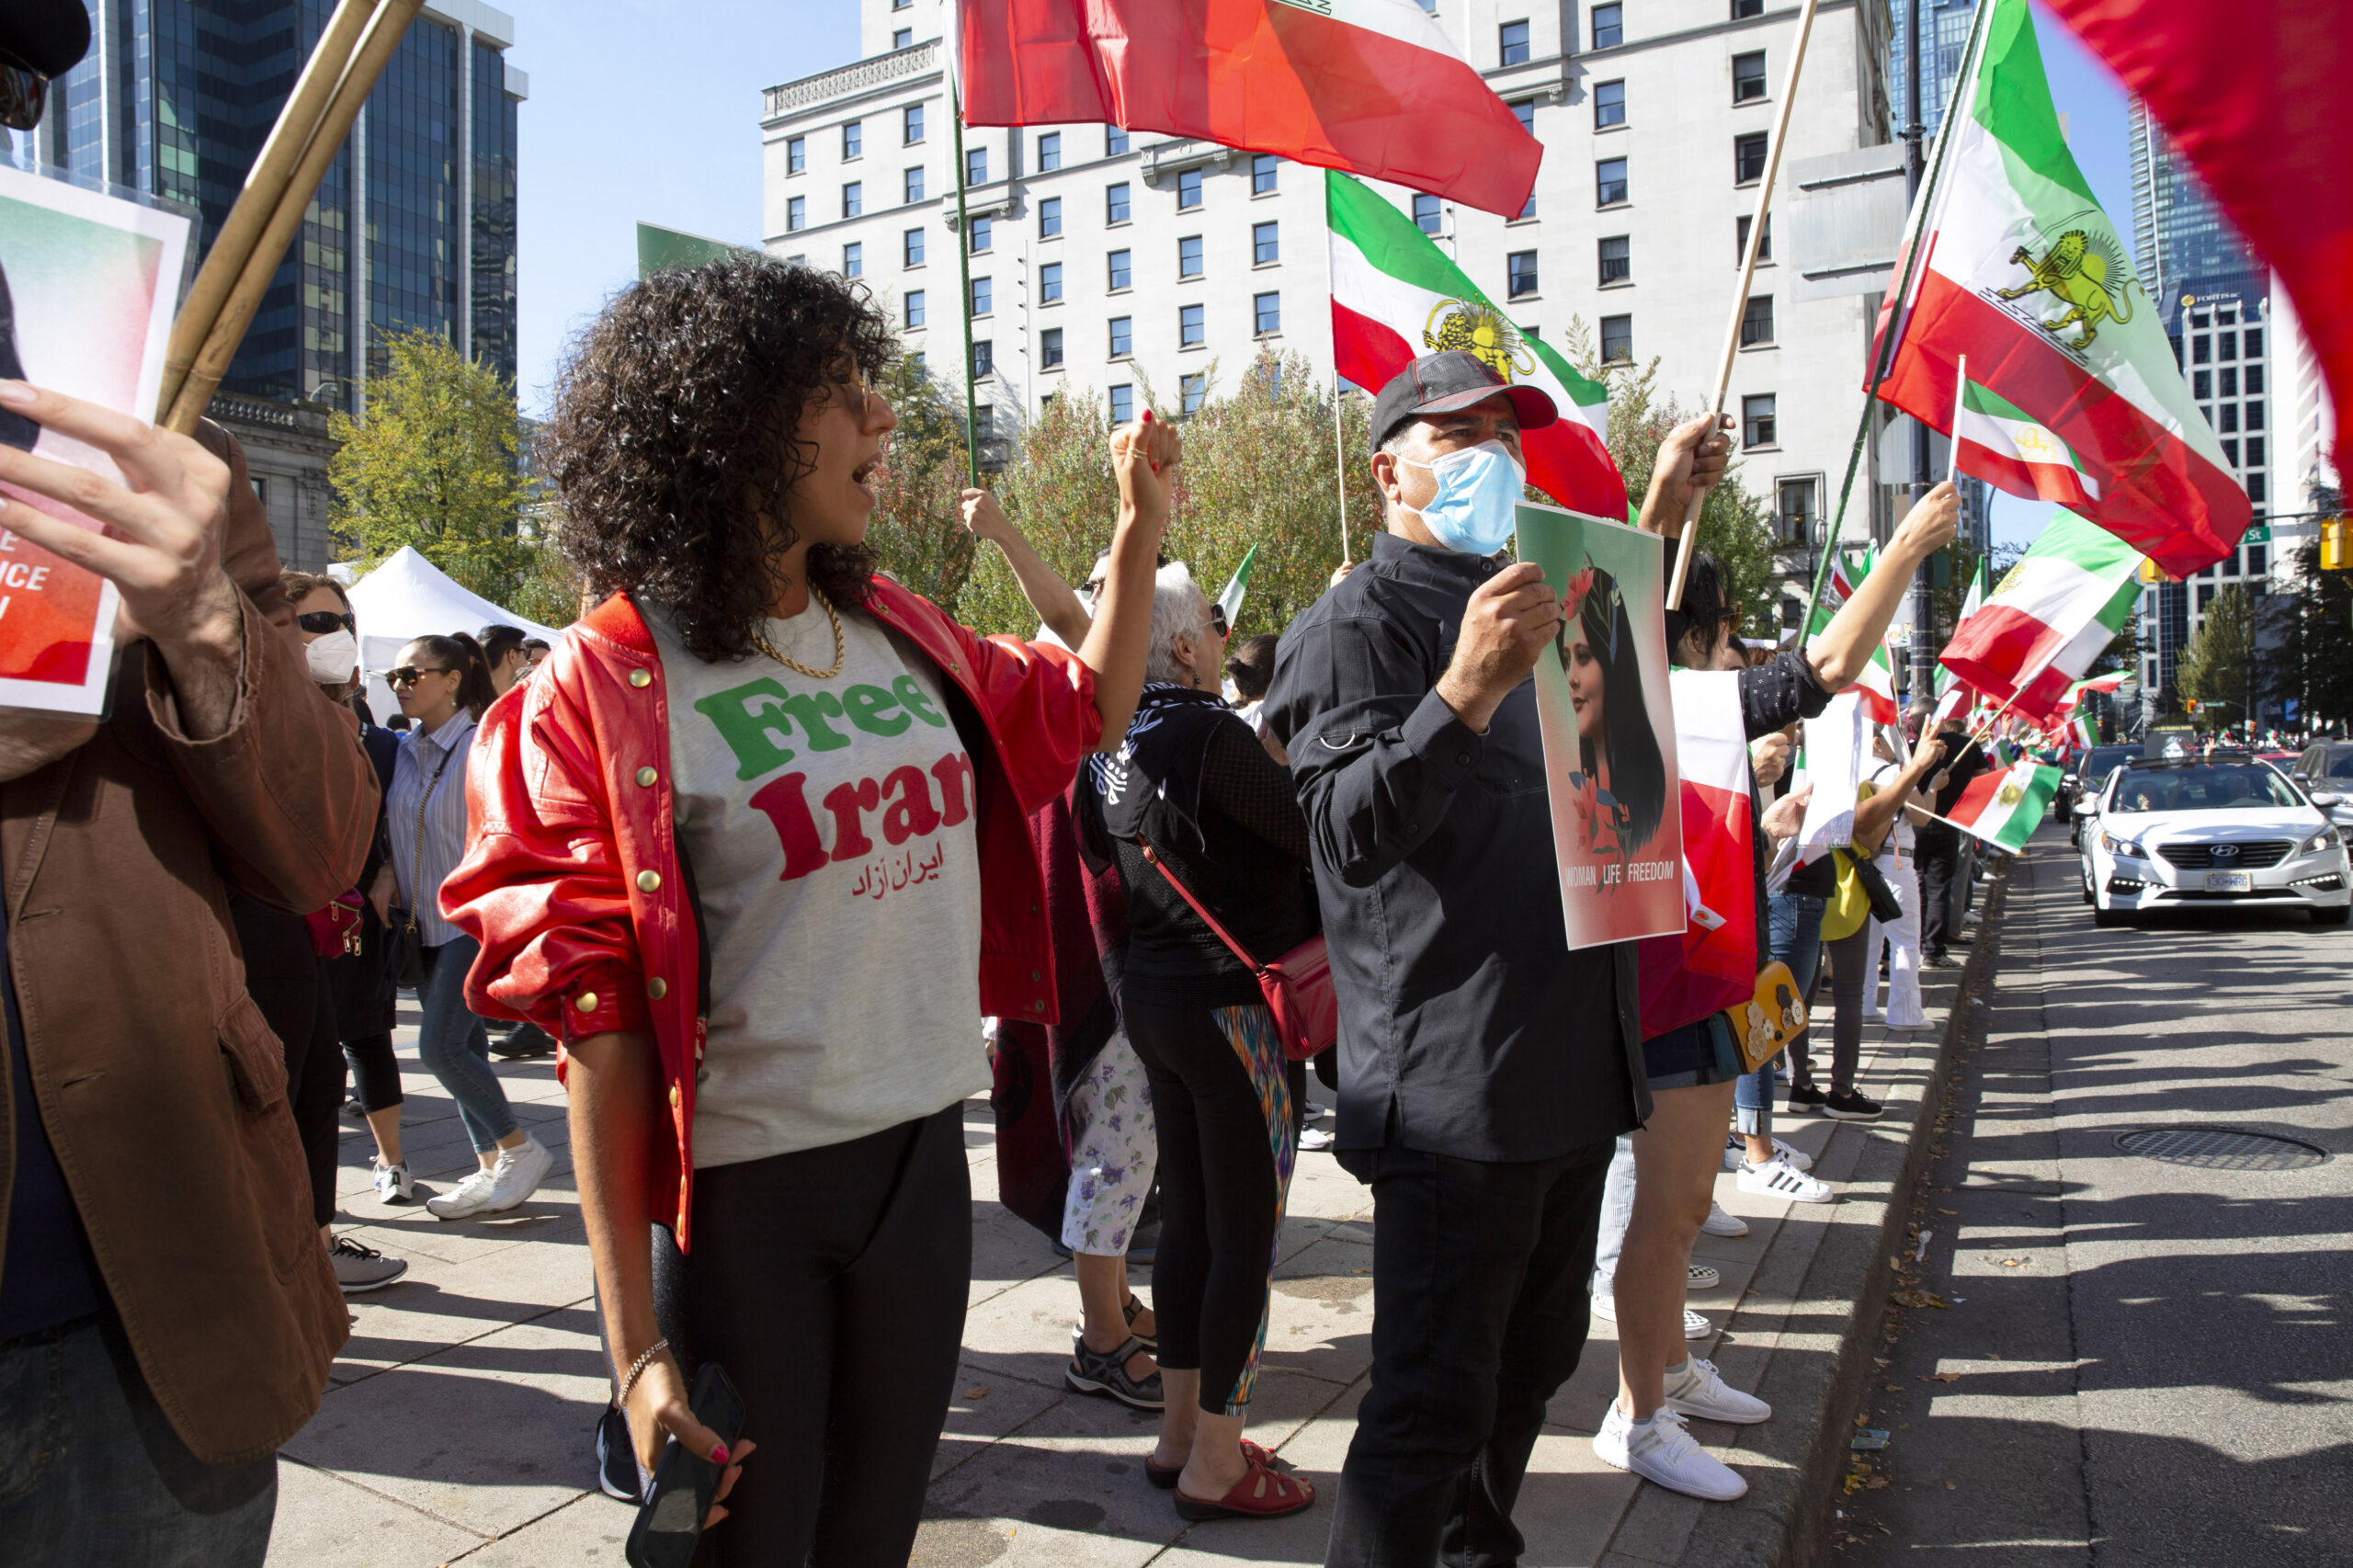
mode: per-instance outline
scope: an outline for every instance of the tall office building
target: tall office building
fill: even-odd
[[[1395,187],[1379,187],[1518,323],[1559,345],[1577,324],[1608,358],[1661,364],[1658,390],[1695,410],[1708,399],[1799,8],[1789,0],[1449,0],[1434,15],[1547,150],[1531,203],[1509,220]],[[1150,393],[1164,412],[1183,413],[1232,384],[1262,347],[1301,354],[1324,376],[1333,366],[1323,171],[1200,142],[1087,124],[970,131],[964,135],[976,386],[992,428],[1009,436],[1052,397],[1085,393],[1124,418]],[[962,353],[949,106],[941,73],[941,0],[860,0],[861,59],[768,90],[763,118],[767,245],[771,254],[863,278],[935,370],[954,377]],[[1876,295],[1801,298],[1793,267],[1773,266],[1768,249],[1753,290],[1725,407],[1741,423],[1741,479],[1775,509],[1796,599],[1859,422]],[[1814,24],[1777,206],[1790,195],[1788,162],[1886,142],[1887,7],[1877,4],[1823,8]],[[1859,479],[1848,534],[1885,498],[1874,460]]]
[[[529,83],[505,58],[516,32],[511,17],[472,0],[434,0],[413,23],[331,166],[223,381],[215,411],[244,439],[289,563],[323,565],[325,554],[324,417],[312,403],[359,413],[369,375],[383,363],[388,336],[423,327],[511,380],[516,358],[517,115]],[[41,164],[187,205],[199,216],[198,246],[210,247],[333,7],[330,0],[85,0],[93,21],[90,54],[58,83],[35,145]]]

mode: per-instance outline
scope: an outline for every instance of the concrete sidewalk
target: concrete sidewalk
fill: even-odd
[[[377,1568],[620,1562],[631,1510],[595,1491],[589,1438],[608,1388],[589,1302],[590,1271],[566,1145],[563,1099],[549,1062],[499,1065],[521,1119],[559,1158],[536,1199],[504,1216],[454,1223],[377,1202],[365,1176],[372,1145],[363,1124],[342,1122],[344,1211],[358,1239],[412,1262],[406,1278],[351,1304],[357,1323],[318,1416],[285,1449],[271,1565]],[[1302,1153],[1291,1194],[1251,1431],[1318,1486],[1317,1506],[1287,1521],[1187,1526],[1141,1472],[1158,1419],[1062,1388],[1077,1296],[1069,1267],[996,1204],[992,1113],[976,1098],[965,1117],[973,1185],[974,1267],[962,1368],[915,1560],[920,1564],[1041,1563],[1172,1568],[1216,1558],[1321,1562],[1335,1491],[1370,1362],[1371,1219],[1368,1192],[1324,1153]],[[1694,1351],[1713,1357],[1728,1381],[1775,1402],[1776,1420],[1748,1430],[1695,1422],[1694,1431],[1752,1482],[1742,1504],[1702,1506],[1598,1463],[1588,1441],[1616,1386],[1612,1325],[1597,1321],[1581,1369],[1555,1399],[1517,1510],[1529,1565],[1774,1562],[1792,1526],[1836,1484],[1822,1426],[1835,1420],[1841,1344],[1856,1326],[1918,1108],[1933,1081],[1957,974],[1929,974],[1930,1028],[1906,1034],[1867,1028],[1863,1084],[1891,1108],[1872,1126],[1790,1119],[1779,1131],[1845,1192],[1833,1205],[1798,1206],[1748,1197],[1723,1175],[1718,1199],[1751,1226],[1745,1239],[1701,1238],[1697,1256],[1722,1270],[1722,1286],[1692,1300],[1720,1331]],[[414,1009],[404,1009],[407,1153],[421,1181],[444,1191],[473,1163],[450,1102],[414,1062]]]

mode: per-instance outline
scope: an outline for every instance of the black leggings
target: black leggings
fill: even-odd
[[[351,1070],[355,1095],[363,1111],[372,1113],[404,1104],[400,1069],[390,1032],[378,1032],[361,1038],[346,1040],[341,1043]]]
[[[1211,1008],[1162,1006],[1123,996],[1122,1019],[1150,1080],[1157,1130],[1163,1202],[1162,1226],[1153,1273],[1153,1305],[1159,1331],[1159,1363],[1167,1369],[1199,1371],[1199,1408],[1214,1415],[1245,1415],[1258,1367],[1275,1245],[1293,1148],[1290,1092],[1279,1045],[1255,1075]],[[1279,1134],[1284,1146],[1279,1168],[1272,1142]]]
[[[335,1039],[334,1009],[323,960],[314,955],[306,921],[239,897],[231,905],[244,960],[247,990],[282,1045],[290,1108],[306,1162],[314,1225],[330,1224],[336,1204],[336,1171],[340,1135],[337,1112],[344,1096],[345,1062]]]
[[[1867,972],[1870,967],[1867,949],[1868,922],[1854,932],[1824,945],[1824,951],[1829,962],[1834,1006],[1833,1045],[1830,1070],[1830,1091],[1836,1094],[1852,1091],[1859,1063],[1865,984],[1877,977]],[[1802,1088],[1813,1087],[1813,1065],[1806,1033],[1801,1032],[1790,1047],[1792,1085]]]
[[[847,1142],[696,1171],[689,1252],[654,1246],[657,1317],[692,1335],[688,1358],[713,1358],[726,1369],[745,1403],[744,1435],[759,1446],[697,1563],[904,1568],[914,1545],[934,1456],[954,1390],[971,1271],[971,1194],[960,1102],[934,1115]]]

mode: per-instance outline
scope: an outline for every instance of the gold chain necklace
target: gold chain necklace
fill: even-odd
[[[828,679],[840,673],[846,659],[846,645],[842,627],[837,614],[828,599],[812,585],[809,589],[810,595],[825,612],[832,629],[835,653],[834,663],[829,668],[818,670],[787,656],[774,648],[756,627],[752,630],[751,638],[759,650],[777,662],[798,673],[813,679]]]

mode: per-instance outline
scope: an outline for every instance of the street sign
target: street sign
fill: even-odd
[[[2243,537],[2243,542],[2252,544],[2269,544],[2272,540],[2272,531],[2268,522],[2258,522],[2250,526]]]

